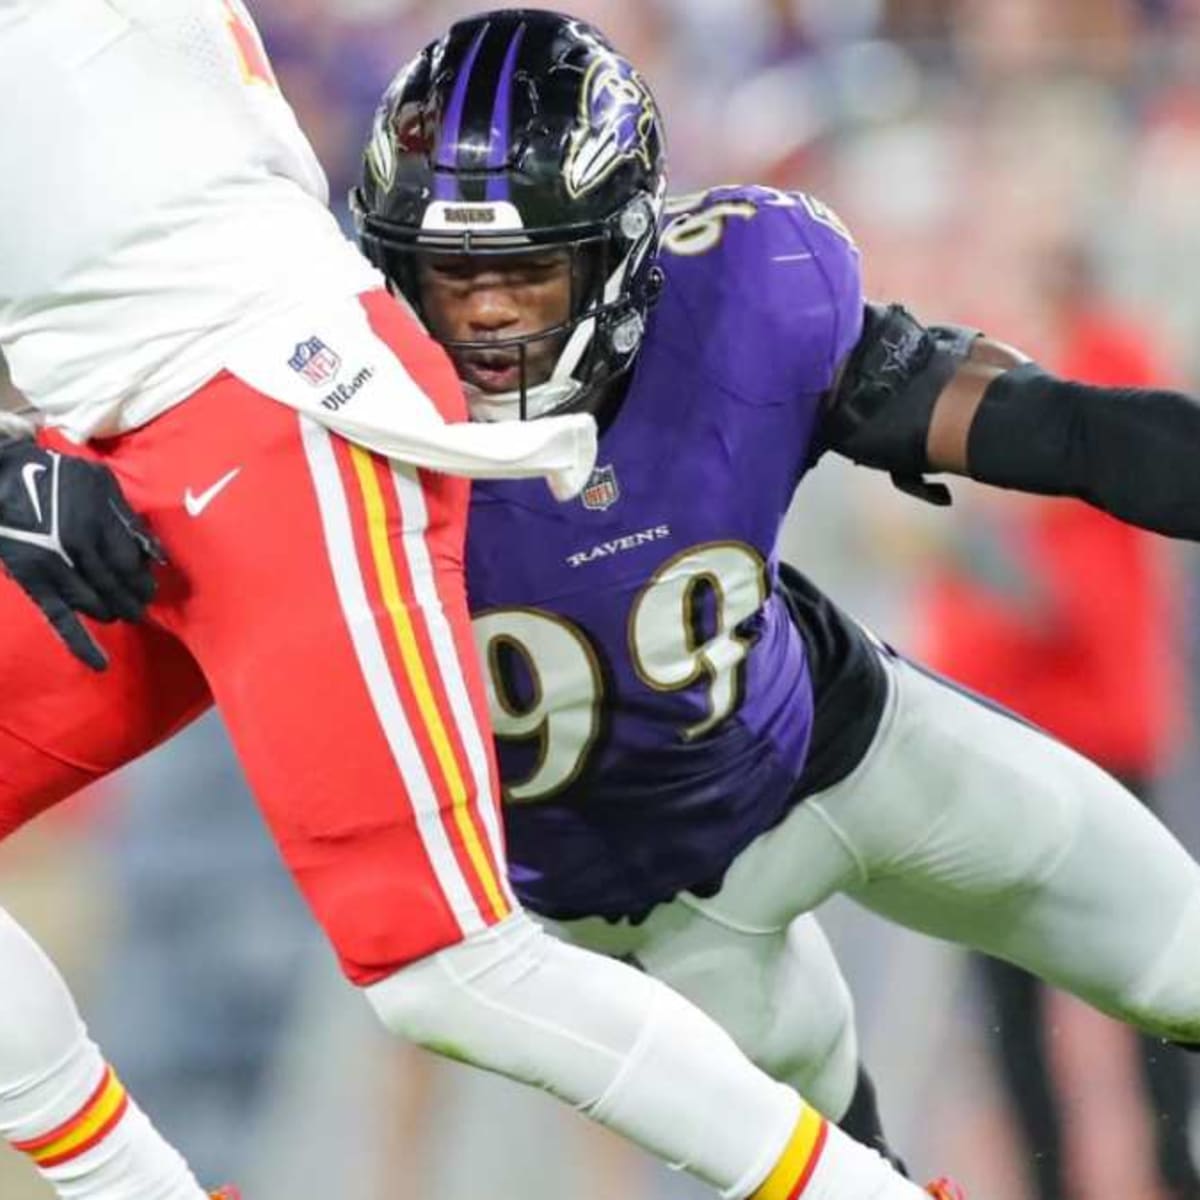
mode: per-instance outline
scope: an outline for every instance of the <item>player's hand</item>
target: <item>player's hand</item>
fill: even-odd
[[[151,562],[166,562],[162,547],[127,504],[111,471],[96,463],[44,449],[29,437],[0,443],[0,563],[45,614],[70,651],[90,668],[104,670],[108,658],[78,617],[81,613],[102,622],[140,620],[156,589]]]

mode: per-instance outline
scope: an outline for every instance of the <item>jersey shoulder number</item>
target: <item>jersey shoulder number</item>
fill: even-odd
[[[756,186],[717,188],[668,201],[661,240],[662,264],[667,275],[690,298],[691,306],[710,323],[714,314],[723,314],[735,328],[738,345],[750,338],[770,338],[774,348],[789,347],[806,390],[821,392],[830,386],[839,365],[860,337],[864,302],[859,251],[847,227],[830,206],[809,194]]]
[[[687,257],[704,255],[721,247],[726,234],[738,224],[761,218],[762,232],[769,236],[788,236],[782,232],[790,226],[795,229],[805,222],[822,227],[836,235],[848,252],[858,253],[850,230],[829,205],[806,193],[754,185],[750,186],[724,186],[668,198],[664,208],[664,225],[661,244],[666,253]]]

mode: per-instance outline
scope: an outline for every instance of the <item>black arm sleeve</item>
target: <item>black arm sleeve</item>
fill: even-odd
[[[832,449],[860,464],[890,471],[895,486],[934,504],[948,504],[951,498],[945,485],[928,483],[922,476],[927,467],[926,442],[934,406],[943,389],[967,355],[979,331],[957,326],[925,326],[899,305],[884,307],[866,304],[863,331],[822,414],[818,452]]]
[[[1200,401],[1171,391],[1098,387],[1055,378],[1031,363],[1007,371],[989,384],[967,435],[968,474],[982,482],[1039,494],[1076,496],[1127,522],[1168,535],[1200,540]]]

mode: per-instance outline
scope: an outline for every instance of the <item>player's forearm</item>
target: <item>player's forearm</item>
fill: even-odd
[[[989,385],[1000,374],[1029,361],[1028,356],[1008,345],[981,334],[971,342],[969,351],[938,395],[931,412],[925,444],[926,458],[922,470],[941,470],[967,474],[967,439],[976,412]]]
[[[1197,468],[1197,451],[1200,447],[1200,402],[1188,396],[1164,390],[1104,388],[1058,379],[1027,363],[999,376],[989,384],[972,421],[967,440],[968,474],[982,482],[1039,494],[1076,496],[1130,523],[1168,535],[1200,540],[1200,472]]]

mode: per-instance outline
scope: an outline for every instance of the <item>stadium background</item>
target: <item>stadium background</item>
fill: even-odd
[[[666,116],[674,191],[739,180],[805,188],[832,203],[858,236],[872,296],[904,299],[922,315],[971,322],[1041,354],[1047,264],[1064,254],[1087,256],[1102,291],[1143,329],[1176,384],[1200,387],[1200,285],[1200,0],[578,0],[573,10],[598,24],[644,71]],[[544,1099],[395,1046],[335,972],[279,869],[212,719],[155,756],[0,847],[0,899],[46,943],[72,981],[95,1032],[143,1103],[212,1183],[236,1177],[252,1200],[466,1200],[485,1194],[505,1200],[682,1200],[704,1194]],[[838,902],[824,913],[856,993],[867,1057],[876,1073],[892,1135],[919,1173],[955,1172],[978,1200],[1023,1200],[1026,1182],[987,1056],[988,1021],[961,952],[894,931]],[[375,101],[396,66],[451,20],[479,6],[446,0],[251,0],[284,87],[326,166],[341,215]],[[928,511],[863,471],[827,462],[806,485],[785,536],[788,555],[880,633],[903,648],[919,639],[913,591],[976,502],[960,484],[958,513]],[[1150,1182],[1146,1121],[1130,1097],[1130,1043],[1111,1025],[1069,1003],[1054,1002],[1052,1049],[1065,1085],[1082,1200],[1160,1200]],[[1200,852],[1198,760],[1189,720],[1165,790],[1168,820]],[[1194,552],[1173,548],[1179,570],[1180,660],[1196,675]],[[0,1197],[29,1200],[46,1194],[11,1155],[0,1155]]]

